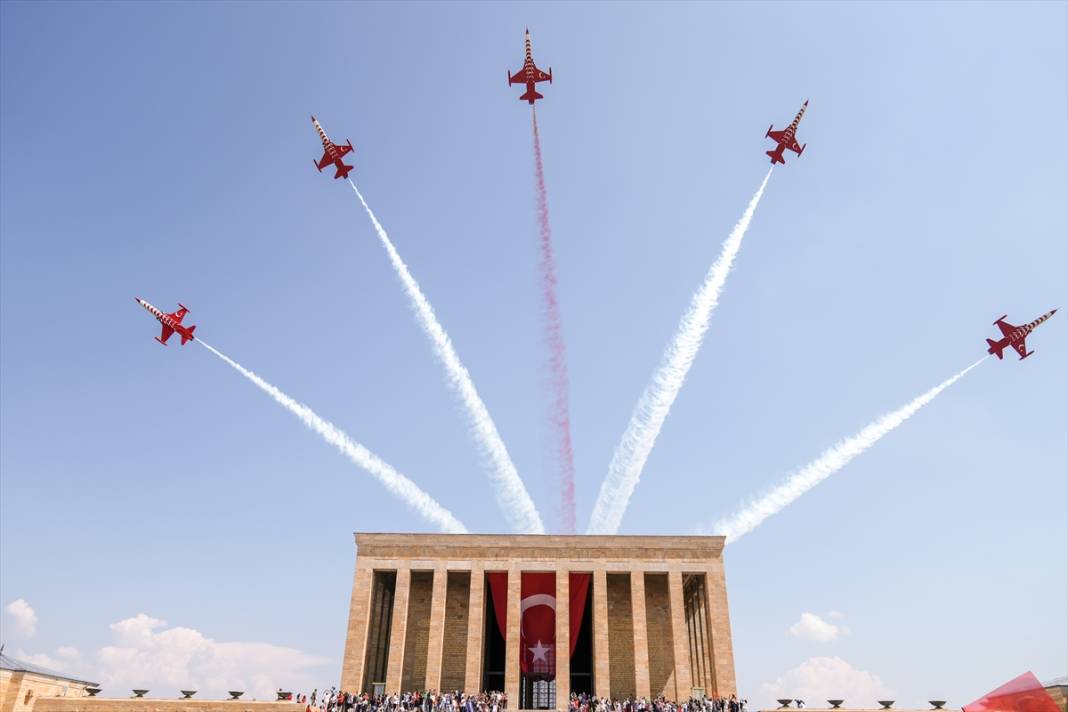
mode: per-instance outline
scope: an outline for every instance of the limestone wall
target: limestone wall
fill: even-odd
[[[34,712],[304,712],[304,705],[291,702],[173,699],[141,698],[111,698],[89,697],[72,698],[68,697],[43,697],[37,701]]]
[[[59,679],[28,672],[0,670],[0,712],[30,712],[38,707],[38,699],[63,697],[72,698],[80,698],[86,695],[84,689],[86,685],[75,681]]]
[[[465,684],[467,653],[468,607],[470,596],[471,575],[465,572],[448,572],[448,578],[444,630],[442,669],[440,691],[463,689]]]
[[[434,571],[412,571],[409,595],[401,690],[426,690],[426,678],[431,606]]]
[[[609,668],[611,697],[617,698],[634,697],[636,692],[634,645],[634,630],[632,612],[630,574],[607,574]]]
[[[664,695],[670,699],[677,699],[674,679],[674,645],[672,625],[672,612],[670,606],[667,574],[646,574],[645,579],[647,632],[649,659],[650,692],[653,697]]]
[[[1068,685],[1052,685],[1045,688],[1046,692],[1050,695],[1062,712],[1068,712]]]

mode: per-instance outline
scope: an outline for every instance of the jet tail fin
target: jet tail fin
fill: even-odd
[[[193,332],[194,332],[197,326],[193,325],[188,328],[186,332],[181,334],[181,344],[183,345],[194,338]]]
[[[335,175],[335,179],[342,178],[347,178],[349,173],[353,168],[353,166],[342,163],[338,167]]]
[[[783,158],[781,150],[770,150],[765,152],[771,159],[772,164],[780,163],[784,164],[785,162]]]
[[[520,100],[525,100],[532,104],[536,101],[535,100],[544,98],[543,95],[531,89],[519,97]]]
[[[989,339],[986,339],[989,347],[988,352],[990,354],[996,355],[999,360],[1003,360],[1003,350],[1006,344]]]

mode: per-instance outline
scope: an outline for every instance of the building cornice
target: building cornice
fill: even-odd
[[[723,536],[651,536],[523,535],[355,533],[359,558],[392,559],[414,558],[442,560],[566,559],[571,560],[607,560],[620,559],[712,561],[721,558],[725,540]]]

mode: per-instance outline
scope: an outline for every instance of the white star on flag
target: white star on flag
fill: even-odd
[[[538,640],[535,647],[529,648],[527,649],[534,655],[532,663],[540,660],[547,663],[547,653],[552,650],[552,646],[543,646],[542,642]]]

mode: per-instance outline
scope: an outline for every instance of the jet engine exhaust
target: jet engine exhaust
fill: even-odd
[[[251,371],[243,367],[199,338],[197,342],[240,373],[303,422],[305,426],[315,432],[354,463],[369,473],[392,493],[401,499],[429,522],[437,526],[445,533],[466,533],[467,529],[455,516],[414,483],[360,444],[354,441],[336,426],[317,415],[307,406],[296,401]]]
[[[569,380],[566,362],[566,351],[562,328],[562,321],[556,291],[557,280],[539,131],[535,108],[532,112],[533,140],[537,188],[537,198],[541,259],[539,265],[545,313],[545,335],[549,350],[549,368],[552,387],[552,407],[551,418],[555,433],[555,454],[558,466],[561,492],[561,523],[564,534],[574,534],[576,526],[573,448],[570,429],[569,398]]]
[[[883,437],[898,427],[947,388],[990,357],[985,356],[973,364],[896,410],[884,415],[855,434],[823,452],[819,457],[791,475],[759,497],[745,504],[734,514],[718,521],[710,532],[727,537],[726,544],[731,543],[753,530],[769,517],[777,513],[795,501],[805,493],[844,467],[853,459],[871,447]]]
[[[460,360],[447,334],[437,318],[432,307],[381,225],[350,177],[349,182],[368,215],[410,300],[413,309],[423,330],[430,339],[436,356],[445,369],[449,384],[458,394],[466,410],[483,457],[489,465],[491,482],[494,486],[497,502],[515,532],[529,534],[542,534],[545,530],[537,510],[516,469],[489,413],[474,385],[469,373]]]
[[[636,406],[623,436],[614,453],[588,525],[587,534],[615,534],[658,435],[696,357],[708,328],[711,315],[717,305],[729,272],[773,170],[773,165],[749,203],[743,215],[724,242],[719,256],[711,267],[702,284],[692,298],[689,308],[680,321],[679,328]]]

